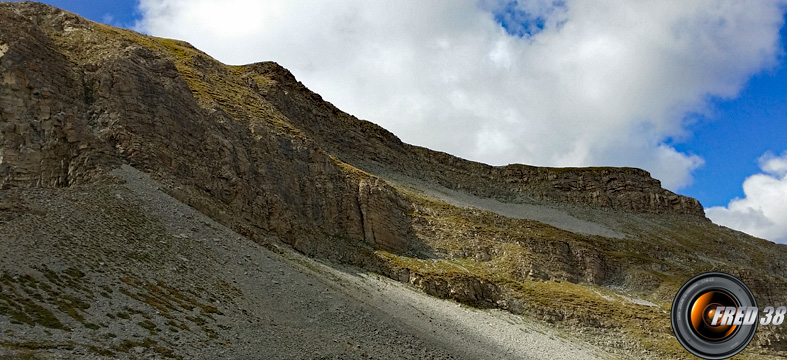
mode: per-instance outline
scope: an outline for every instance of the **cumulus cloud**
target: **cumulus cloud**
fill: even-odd
[[[623,2],[615,0],[583,1],[387,1],[342,0],[329,2],[288,0],[141,0],[139,30],[155,35],[187,40],[225,63],[240,64],[272,59],[291,70],[299,80],[343,110],[387,128],[407,142],[496,165],[519,163],[553,166],[613,165],[643,167],[673,190],[691,183],[691,172],[703,163],[699,156],[680,152],[666,143],[670,139],[688,137],[684,120],[686,114],[708,112],[708,99],[734,97],[751,75],[775,64],[779,51],[778,39],[784,2],[771,1],[741,2],[736,0]]]
[[[743,183],[745,198],[732,200],[726,207],[713,207],[706,210],[707,216],[716,223],[776,242],[787,243],[787,190],[787,150],[780,156],[776,156],[768,152],[760,158],[759,163],[762,173],[756,174],[749,177]]]

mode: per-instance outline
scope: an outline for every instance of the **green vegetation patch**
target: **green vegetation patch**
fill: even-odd
[[[31,275],[16,276],[12,276],[5,271],[0,278],[5,285],[0,290],[0,316],[5,316],[9,317],[12,323],[21,324],[27,324],[33,326],[38,325],[54,329],[71,331],[48,309],[38,302],[45,297],[39,291],[38,282]]]
[[[119,352],[128,353],[132,349],[137,347],[150,348],[158,354],[168,358],[182,359],[182,357],[178,355],[171,349],[161,346],[154,340],[150,338],[145,338],[141,341],[136,341],[125,339],[120,344],[115,346],[114,349]]]
[[[158,333],[158,328],[152,321],[148,320],[143,321],[136,323],[141,327],[149,331],[151,335],[154,335]]]
[[[131,286],[132,290],[121,287],[120,292],[157,310],[165,317],[171,319],[173,318],[172,312],[189,312],[197,308],[207,317],[213,314],[218,315],[224,315],[218,307],[202,302],[196,295],[182,292],[162,282],[153,283],[145,283],[139,280],[127,277],[121,279],[125,284]]]

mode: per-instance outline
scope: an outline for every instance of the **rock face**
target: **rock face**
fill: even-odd
[[[41,186],[50,187],[65,186],[91,180],[114,164],[107,156],[111,150],[107,144],[97,138],[83,121],[88,107],[83,101],[73,101],[85,97],[82,88],[82,73],[76,70],[60,52],[50,38],[39,31],[28,21],[18,21],[19,15],[4,12],[0,32],[2,80],[0,91],[0,168],[0,185],[4,188],[12,186]]]
[[[702,208],[695,200],[672,194],[643,171],[635,169],[551,169],[516,165],[493,167],[406,144],[382,128],[343,113],[308,90],[285,69],[271,62],[239,67],[224,66],[185,43],[147,37],[89,22],[72,14],[37,4],[3,4],[1,75],[3,80],[0,138],[0,184],[2,188],[25,186],[59,187],[99,180],[107,170],[123,162],[145,169],[169,185],[171,193],[188,204],[254,238],[273,233],[299,249],[309,252],[315,239],[327,235],[345,236],[388,251],[407,252],[416,242],[410,230],[407,200],[383,181],[355,168],[377,173],[382,168],[479,195],[507,199],[525,198],[599,208],[644,212],[682,213],[702,216]],[[245,107],[231,104],[242,96]],[[236,99],[227,98],[234,91]]]
[[[286,69],[271,61],[235,67],[222,64],[184,42],[152,37],[87,21],[73,14],[33,2],[0,3],[0,222],[31,212],[20,194],[37,189],[54,191],[120,182],[111,172],[125,164],[144,171],[161,184],[164,191],[221,224],[265,246],[276,247],[280,241],[305,254],[356,265],[417,287],[430,294],[479,307],[495,307],[553,322],[604,329],[637,343],[644,338],[658,339],[644,343],[647,351],[665,351],[658,346],[674,340],[660,314],[668,312],[672,295],[685,280],[702,271],[723,270],[750,279],[760,301],[782,301],[787,287],[787,249],[713,224],[704,217],[702,206],[694,199],[671,193],[643,170],[631,168],[547,168],[522,165],[490,166],[404,143],[383,128],[344,113],[301,84]],[[431,189],[486,201],[482,206],[452,203],[430,195]],[[783,351],[782,338],[772,332],[760,340],[769,351]],[[659,323],[654,329],[641,330],[641,322]],[[582,231],[589,224],[605,231]],[[395,181],[399,179],[413,180],[403,186]],[[559,227],[561,221],[570,221],[573,226]],[[659,311],[643,311],[643,307],[657,307]],[[543,211],[542,217],[524,216]],[[767,286],[755,279],[768,279]]]
[[[687,214],[704,217],[703,207],[697,200],[675,194],[662,188],[660,182],[641,169],[629,168],[555,168],[537,167],[517,164],[500,167],[469,161],[444,153],[402,143],[399,139],[385,129],[343,113],[300,84],[287,70],[272,64],[260,66],[262,74],[274,80],[273,86],[263,92],[264,98],[277,106],[290,120],[323,147],[347,163],[372,173],[397,173],[482,196],[511,200],[524,198],[593,208],[655,213]]]
[[[33,186],[58,187],[98,180],[106,170],[126,162],[151,172],[172,186],[170,190],[181,200],[243,233],[253,236],[272,232],[307,253],[316,236],[339,235],[364,241],[373,246],[397,252],[407,251],[412,236],[407,225],[407,203],[385,183],[342,164],[308,138],[283,132],[263,119],[274,114],[260,112],[230,115],[221,106],[203,107],[197,101],[172,60],[135,42],[142,36],[109,29],[62,11],[39,4],[1,4],[0,42],[5,50],[0,61],[0,73],[3,77],[0,140],[0,188]],[[201,71],[209,72],[221,66],[201,54],[193,61],[206,63]],[[257,68],[253,66],[242,70],[242,76],[256,76]]]

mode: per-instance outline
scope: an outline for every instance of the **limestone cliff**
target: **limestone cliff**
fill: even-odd
[[[272,80],[263,87],[255,86],[265,99],[276,105],[295,126],[307,133],[323,147],[351,165],[371,172],[398,173],[479,195],[513,200],[525,198],[597,208],[641,212],[689,214],[704,217],[704,210],[697,200],[678,195],[662,188],[658,180],[653,179],[646,171],[630,168],[552,168],[528,166],[519,164],[497,167],[465,160],[448,154],[402,143],[395,135],[367,121],[359,120],[340,111],[301,84],[284,68],[269,63],[257,67],[262,74]]]
[[[232,113],[233,104],[202,106],[171,58],[179,54],[161,52],[167,47],[188,49],[192,60],[202,66],[194,71],[219,78],[204,82],[210,85],[240,86],[251,77],[260,76],[258,66],[227,68],[185,44],[168,40],[150,39],[131,32],[109,28],[41,4],[3,4],[0,40],[4,49],[0,63],[3,78],[0,141],[0,188],[32,186],[57,187],[98,180],[105,171],[125,161],[153,173],[171,185],[170,191],[183,201],[253,237],[269,231],[306,252],[315,236],[338,235],[365,241],[387,250],[404,251],[411,236],[407,224],[408,204],[385,183],[342,164],[312,140],[284,122],[284,116],[258,96],[246,99],[257,102],[254,107]]]
[[[342,112],[297,81],[289,71],[273,62],[228,67],[182,41],[152,37],[88,21],[73,14],[34,2],[0,3],[0,221],[27,212],[19,191],[54,190],[122,182],[111,171],[127,164],[142,170],[161,183],[164,191],[214,220],[263,245],[274,249],[282,242],[303,253],[341,263],[350,263],[412,285],[430,294],[480,307],[495,307],[602,336],[628,339],[611,347],[680,357],[663,314],[681,283],[700,271],[719,270],[735,273],[751,283],[760,301],[783,301],[787,287],[787,251],[781,246],[712,224],[697,201],[666,190],[644,170],[629,168],[546,168],[523,165],[490,166],[404,143],[385,129]],[[758,340],[763,352],[781,354],[786,347],[781,334],[764,331]],[[656,324],[644,330],[640,322]]]

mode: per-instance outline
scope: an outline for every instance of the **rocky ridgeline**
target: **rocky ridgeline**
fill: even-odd
[[[314,239],[323,239],[326,234],[346,237],[394,251],[405,251],[412,236],[409,232],[407,202],[385,182],[343,165],[308,138],[285,133],[264,120],[276,114],[258,112],[246,117],[234,117],[219,107],[204,108],[199,104],[171,59],[140,44],[144,36],[104,27],[63,11],[37,3],[1,3],[0,8],[0,73],[3,83],[0,93],[0,188],[21,187],[60,187],[103,179],[108,170],[126,162],[151,173],[169,186],[168,191],[185,203],[253,238],[276,234],[299,250],[310,253]]]
[[[513,200],[524,198],[618,210],[702,214],[702,207],[694,200],[669,193],[643,171],[635,169],[551,169],[517,165],[494,167],[405,144],[385,129],[342,112],[303,86],[285,69],[274,63],[259,63],[237,69],[224,66],[185,43],[153,38],[96,24],[66,12],[35,3],[2,4],[0,72],[3,80],[0,137],[0,186],[65,186],[102,179],[107,170],[125,161],[156,175],[178,199],[256,239],[272,232],[302,251],[309,252],[315,240],[327,234],[352,238],[380,248],[402,252],[418,246],[410,228],[406,198],[375,177],[343,164],[339,159],[373,174],[385,169],[482,196]],[[245,107],[230,103],[243,100]],[[240,99],[226,98],[237,93]]]
[[[414,171],[418,176],[427,180],[437,181],[446,187],[465,190],[476,195],[516,201],[522,197],[562,204],[586,206],[593,208],[652,213],[688,214],[704,217],[704,211],[700,203],[695,199],[675,194],[663,188],[658,180],[652,178],[648,172],[634,168],[559,168],[537,167],[518,164],[496,167],[460,159],[446,154],[419,148],[418,155],[427,162],[431,163],[437,171]]]
[[[492,166],[459,158],[445,153],[406,144],[385,129],[342,112],[298,82],[290,72],[274,63],[262,63],[254,66],[254,70],[273,80],[264,87],[255,89],[285,114],[293,123],[321,145],[351,165],[375,174],[393,172],[464,191],[480,196],[512,201],[526,198],[562,204],[581,205],[594,208],[653,213],[689,214],[704,217],[703,206],[695,199],[675,194],[661,187],[660,182],[641,169],[605,167],[595,168],[553,168],[522,165]]]
[[[774,244],[711,224],[696,200],[671,193],[643,170],[628,168],[547,168],[522,165],[489,166],[405,143],[381,127],[342,112],[297,81],[288,70],[272,62],[238,66],[225,66],[184,42],[152,37],[87,21],[76,15],[34,2],[0,3],[0,193],[0,220],[26,209],[23,199],[9,195],[31,187],[58,188],[117,180],[110,172],[126,163],[149,174],[173,197],[248,238],[270,246],[280,239],[303,253],[355,264],[423,289],[427,293],[481,307],[496,307],[557,322],[572,318],[584,325],[604,321],[610,328],[639,329],[642,323],[619,311],[621,306],[634,309],[642,304],[611,302],[594,291],[603,287],[622,289],[660,301],[671,296],[684,279],[702,270],[752,271],[745,279],[764,300],[783,299],[785,251]],[[621,236],[588,233],[477,208],[455,206],[391,186],[385,179],[408,178],[469,194],[485,200],[519,203],[539,209],[570,208],[620,232]],[[657,330],[672,341],[667,323]],[[587,309],[607,309],[595,315]]]
[[[581,204],[604,209],[619,209],[640,212],[673,213],[704,216],[704,211],[700,203],[695,199],[675,194],[662,188],[659,181],[652,178],[648,172],[634,168],[542,168],[520,165],[511,165],[504,168],[500,177],[518,191],[531,194],[538,199]]]

